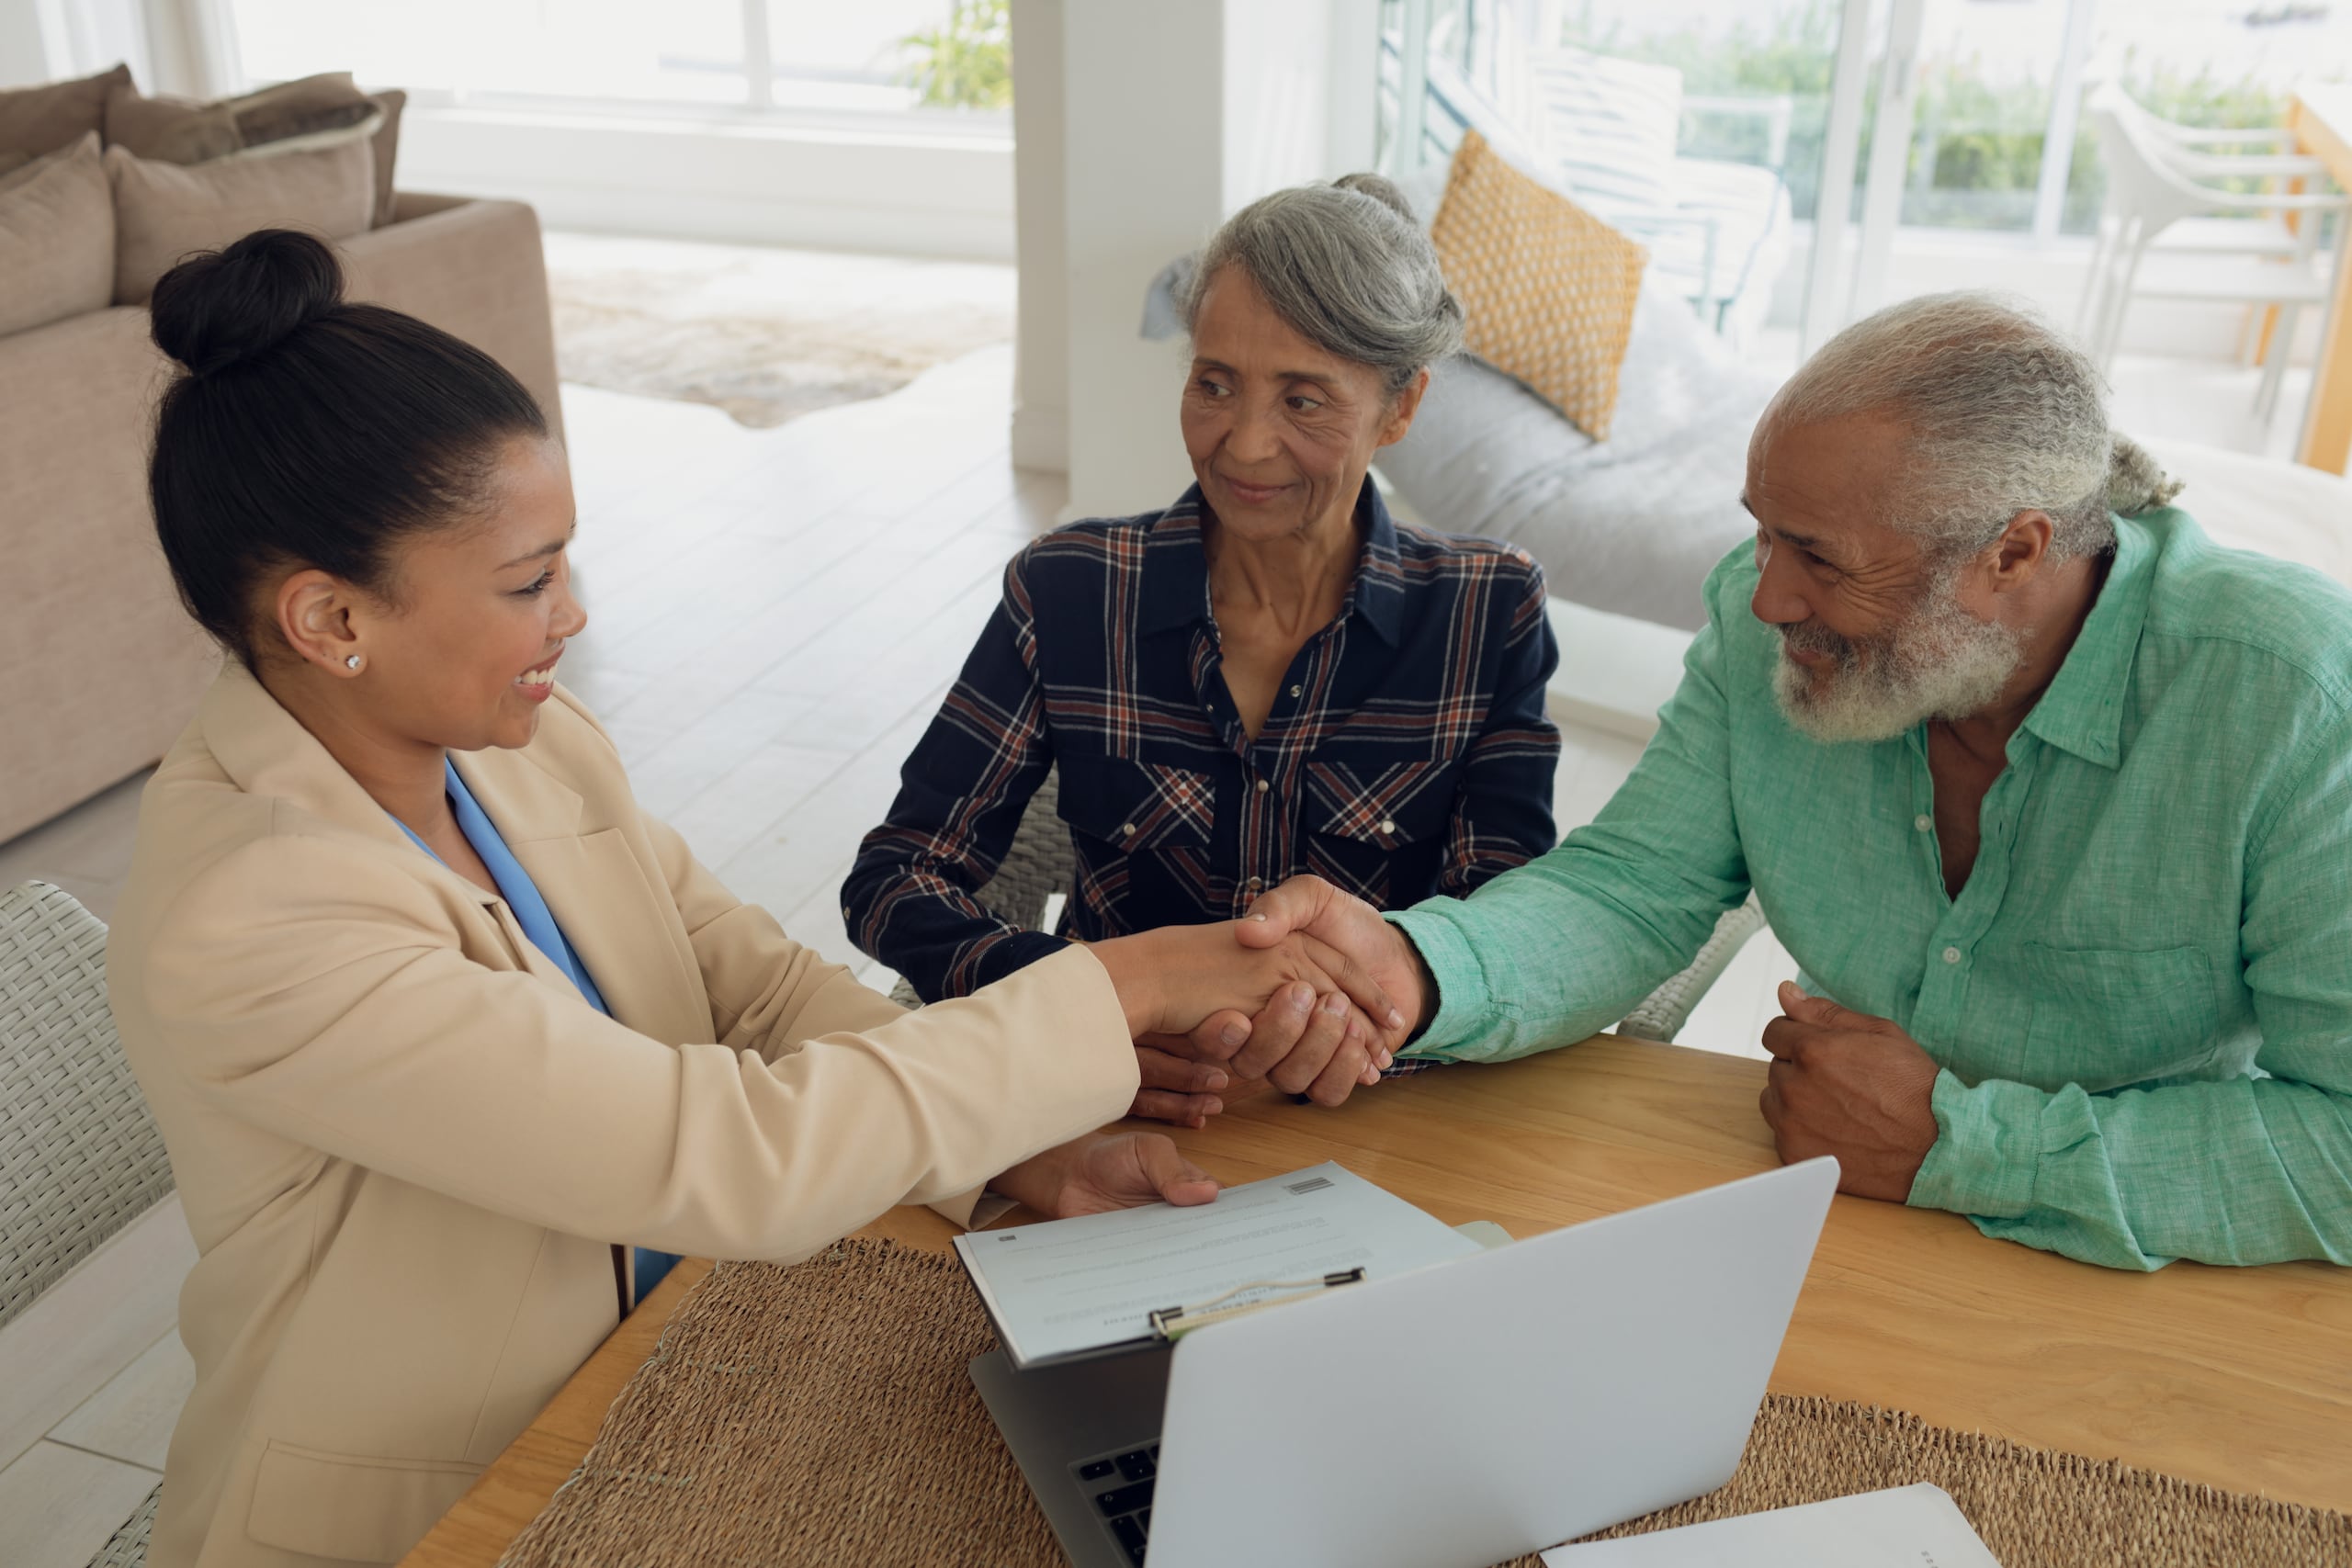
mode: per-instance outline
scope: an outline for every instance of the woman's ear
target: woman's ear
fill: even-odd
[[[1375,445],[1376,448],[1390,446],[1402,439],[1409,429],[1430,378],[1430,371],[1426,367],[1417,373],[1413,380],[1394,396]]]
[[[340,676],[357,672],[351,660],[356,654],[365,662],[359,630],[353,622],[351,598],[346,586],[328,573],[314,568],[291,572],[278,586],[273,602],[275,626],[287,646],[302,660]]]

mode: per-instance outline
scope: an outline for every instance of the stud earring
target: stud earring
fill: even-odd
[[[348,670],[356,672],[361,668],[362,659],[360,655],[355,653],[347,656],[344,662]]]

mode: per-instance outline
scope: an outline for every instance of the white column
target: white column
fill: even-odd
[[[1017,333],[1011,448],[1015,467],[1063,473],[1069,468],[1069,340],[1065,141],[1064,0],[1012,0],[1017,279]]]
[[[1185,355],[1182,342],[1147,343],[1138,334],[1147,284],[1167,263],[1200,246],[1231,211],[1274,188],[1362,167],[1369,150],[1369,89],[1352,82],[1335,93],[1342,74],[1370,71],[1369,34],[1329,0],[1159,0],[1146,5],[1093,0],[1063,7],[1065,258],[1067,269],[1069,463],[1072,516],[1136,513],[1170,502],[1192,479],[1176,423]]]

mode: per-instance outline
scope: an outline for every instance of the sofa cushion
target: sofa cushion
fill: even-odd
[[[1468,350],[1528,386],[1597,440],[1608,438],[1645,260],[1643,248],[1535,177],[1511,165],[1475,131],[1465,132],[1453,156],[1444,196],[1430,231],[1449,287],[1464,306]]]
[[[73,144],[0,177],[0,276],[10,282],[0,293],[0,336],[107,307],[114,286],[115,228],[112,203],[96,133],[91,130]]]
[[[14,152],[38,156],[72,145],[87,132],[101,130],[108,91],[117,84],[128,85],[132,78],[128,65],[119,64],[107,71],[87,78],[0,92],[0,152]]]
[[[356,88],[347,72],[311,76],[237,97],[209,103],[172,96],[146,97],[130,84],[116,85],[107,95],[105,119],[106,141],[144,159],[188,165],[254,151],[288,152],[370,137],[380,126],[384,113],[378,101]]]
[[[374,161],[376,202],[372,226],[380,227],[393,221],[395,198],[394,174],[401,121],[407,99],[404,90],[390,89],[372,96],[384,117],[370,143]]]
[[[333,242],[368,229],[376,208],[373,157],[366,141],[354,141],[334,147],[267,156],[238,155],[188,167],[141,159],[120,147],[109,148],[104,155],[113,191],[117,232],[114,297],[116,304],[144,303],[162,274],[190,253],[219,248],[257,229],[281,227],[307,231]]]

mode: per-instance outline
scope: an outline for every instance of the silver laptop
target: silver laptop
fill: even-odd
[[[1479,1568],[1698,1495],[1728,1481],[1740,1457],[1838,1181],[1836,1161],[1819,1158],[1396,1277],[1336,1291],[1191,1333],[1170,1348],[1016,1372],[1000,1350],[970,1363],[974,1381],[1076,1568],[1226,1568],[1248,1562],[1339,1568]]]

